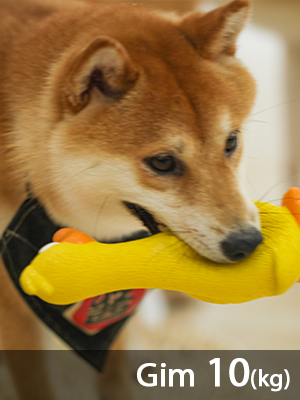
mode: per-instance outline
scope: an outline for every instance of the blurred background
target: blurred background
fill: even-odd
[[[246,147],[247,185],[252,198],[279,204],[282,196],[289,187],[300,185],[300,0],[254,0],[253,17],[251,22],[240,36],[237,55],[249,69],[256,79],[258,88],[257,100],[251,116],[245,126]],[[134,322],[128,323],[128,342],[129,348],[155,348],[176,349],[180,348],[197,349],[205,348],[238,349],[300,349],[300,283],[284,295],[276,298],[267,298],[240,305],[218,306],[191,300],[181,301],[175,297],[165,296],[159,291],[152,291],[145,300]],[[175,4],[178,10],[187,11],[196,8],[207,11],[227,1],[165,1],[146,2],[161,8],[173,10]]]

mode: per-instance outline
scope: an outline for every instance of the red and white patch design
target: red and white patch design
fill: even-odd
[[[107,327],[129,316],[136,308],[146,293],[146,289],[134,289],[132,290],[119,291],[105,294],[84,300],[71,306],[64,311],[63,316],[82,331],[89,335],[95,335]]]

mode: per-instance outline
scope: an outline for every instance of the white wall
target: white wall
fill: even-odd
[[[246,147],[245,151],[247,170],[247,181],[249,192],[254,199],[258,199],[270,190],[264,200],[276,200],[276,204],[281,203],[276,199],[280,199],[284,191],[290,185],[289,162],[288,105],[288,98],[285,81],[287,65],[286,66],[287,54],[286,45],[282,37],[277,33],[252,24],[245,29],[240,38],[239,43],[238,56],[245,64],[256,79],[258,92],[256,103],[251,116],[245,126]]]

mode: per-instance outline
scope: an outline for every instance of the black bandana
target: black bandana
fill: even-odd
[[[36,255],[39,249],[46,244],[51,242],[53,234],[62,227],[54,225],[36,199],[28,199],[22,205],[2,236],[0,243],[0,250],[5,265],[16,287],[28,304],[44,323],[58,335],[72,348],[98,370],[101,371],[104,363],[106,352],[120,329],[139,303],[145,293],[145,289],[119,291],[105,294],[70,305],[60,306],[49,304],[34,296],[27,296],[20,287],[19,280],[20,274]]]

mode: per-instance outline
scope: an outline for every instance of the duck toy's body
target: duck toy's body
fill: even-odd
[[[20,285],[27,294],[37,296],[47,302],[60,305],[73,303],[105,293],[119,290],[143,288],[155,288],[182,291],[199,300],[219,304],[240,303],[268,296],[278,295],[286,291],[300,278],[300,189],[292,188],[285,196],[281,207],[262,202],[255,202],[260,212],[263,242],[250,257],[234,264],[218,264],[202,257],[168,230],[147,238],[125,243],[111,244],[98,243],[88,236],[73,229],[62,229],[55,234],[53,240],[61,243],[53,245],[38,254],[28,267],[21,273]]]

